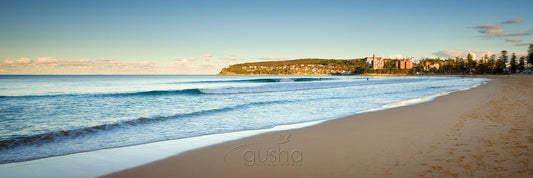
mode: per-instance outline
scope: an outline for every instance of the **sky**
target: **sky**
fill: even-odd
[[[533,0],[480,1],[470,0],[465,1],[409,0],[400,1],[370,0],[337,1],[333,0],[317,1],[279,1],[275,0],[263,1],[205,1],[201,0],[187,1],[129,1],[115,0],[111,1],[89,0],[1,0],[0,5],[0,74],[217,74],[223,67],[237,63],[308,58],[341,59],[361,58],[373,55],[396,58],[413,57],[427,58],[465,56],[469,51],[480,55],[497,53],[504,50],[521,55],[526,54],[528,45],[533,42]]]

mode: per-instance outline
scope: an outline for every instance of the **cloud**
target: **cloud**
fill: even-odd
[[[93,59],[60,59],[49,57],[40,57],[33,60],[25,57],[14,60],[6,59],[0,62],[0,74],[217,74],[220,70],[228,65],[227,63],[211,63],[198,61],[197,58],[182,58],[174,60],[172,63],[166,64],[159,64],[149,61],[131,62],[114,59],[105,58]]]
[[[203,57],[208,57],[209,58],[213,56],[210,54],[204,54]]]
[[[504,32],[503,27],[502,25],[496,24],[486,24],[477,26],[470,27],[466,27],[472,29],[477,29],[479,33],[484,34],[480,36],[487,39],[489,39],[497,37],[506,37],[519,36],[523,36],[530,35],[530,33],[526,32],[506,33]],[[511,21],[515,22],[520,21],[521,23],[521,18],[513,18],[515,19],[510,19],[507,21],[511,22]]]
[[[480,33],[489,34],[499,34],[504,33],[502,25],[492,24],[485,24],[480,26],[468,27],[471,28],[478,29],[479,34]]]
[[[177,61],[183,63],[187,63],[197,61],[197,58],[179,58],[181,59],[177,59]]]
[[[157,67],[155,63],[147,61],[135,62],[130,62],[122,61],[114,59],[106,59],[102,58],[97,60],[88,60],[91,61],[83,65],[79,66],[71,64],[81,64],[79,63],[74,63],[64,66],[71,69],[74,68],[84,69],[86,73],[107,74],[150,74]],[[64,60],[67,61],[74,61],[72,60]],[[77,62],[84,62],[81,60]]]
[[[74,65],[86,65],[92,63],[92,61],[88,59],[72,59],[70,60],[66,60],[62,61],[63,64]]]
[[[233,55],[229,57],[220,57],[219,59],[225,60],[229,60],[234,61],[239,59]]]
[[[102,58],[93,60],[87,59],[67,59],[67,60],[48,57],[40,57],[32,61],[30,58],[21,58],[17,60],[12,60],[6,59],[0,63],[0,70],[2,74],[150,74],[158,67],[155,63],[146,61],[136,62],[128,62],[112,59],[106,59]]]
[[[54,58],[48,57],[40,57],[38,58],[34,61],[32,62],[35,64],[55,64],[59,63],[59,60]]]
[[[528,54],[528,52],[518,52],[514,54],[518,57],[527,56]],[[513,54],[511,53],[510,53],[511,55]]]
[[[501,22],[501,24],[508,24],[521,23],[522,21],[522,19],[520,18],[513,18],[509,19],[505,21]]]
[[[504,39],[505,42],[509,42],[518,44],[519,43],[523,40],[517,39]]]
[[[270,61],[281,60],[285,60],[289,58],[279,57],[267,56],[265,57],[260,57],[259,60],[266,61]]]
[[[507,37],[522,36],[526,36],[531,34],[524,32],[518,32],[516,33],[507,33],[497,34],[483,35],[482,37],[488,38],[501,37]]]
[[[390,55],[386,58],[393,59],[404,59],[404,56],[400,54],[392,54],[394,55]]]
[[[438,57],[445,58],[453,58],[458,57],[465,58],[470,52],[475,54],[478,58],[479,57],[486,55],[490,55],[494,54],[494,53],[487,51],[477,50],[469,51],[463,50],[449,49],[445,49],[447,50],[443,50],[435,52],[432,54]]]
[[[509,36],[507,37],[512,36],[523,36],[530,35],[530,33],[522,32],[518,32],[516,33],[508,33],[500,35],[502,36]]]
[[[23,57],[17,60],[9,60],[7,59],[1,62],[0,65],[4,65],[8,64],[12,65],[17,64],[28,64],[32,62],[31,59]]]
[[[514,45],[516,46],[528,46],[532,44],[533,44],[533,41],[532,41],[528,43],[527,42],[525,43],[518,43]]]
[[[215,63],[186,63],[176,62],[174,63],[168,64],[158,69],[158,73],[163,74],[216,74],[223,68],[227,66],[227,64]]]

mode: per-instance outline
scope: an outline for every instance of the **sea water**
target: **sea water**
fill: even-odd
[[[342,76],[301,77],[289,76],[213,76],[209,75],[181,76],[0,76],[0,164],[24,161],[90,151],[150,143],[168,140],[176,140],[207,135],[271,128],[276,126],[325,120],[341,117],[419,98],[462,89],[481,84],[485,79],[450,77],[376,77]]]

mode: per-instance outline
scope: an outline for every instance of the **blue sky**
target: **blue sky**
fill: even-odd
[[[170,1],[49,1],[5,0],[0,2],[0,74],[133,74],[212,74],[230,64],[246,62],[308,58],[359,58],[372,55],[391,56],[441,57],[461,55],[470,50],[480,54],[505,50],[522,54],[527,51],[527,44],[533,42],[533,16],[530,9],[533,5],[533,1],[528,0],[516,1],[367,1]]]

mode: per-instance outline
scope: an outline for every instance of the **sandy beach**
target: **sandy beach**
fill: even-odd
[[[106,177],[293,177],[453,177],[481,176],[500,177],[525,177],[533,175],[533,120],[533,75],[513,75],[509,76],[485,76],[494,80],[480,87],[439,97],[430,102],[380,111],[364,113],[327,121],[320,124],[300,129],[272,132],[190,151],[138,167],[105,176]]]

